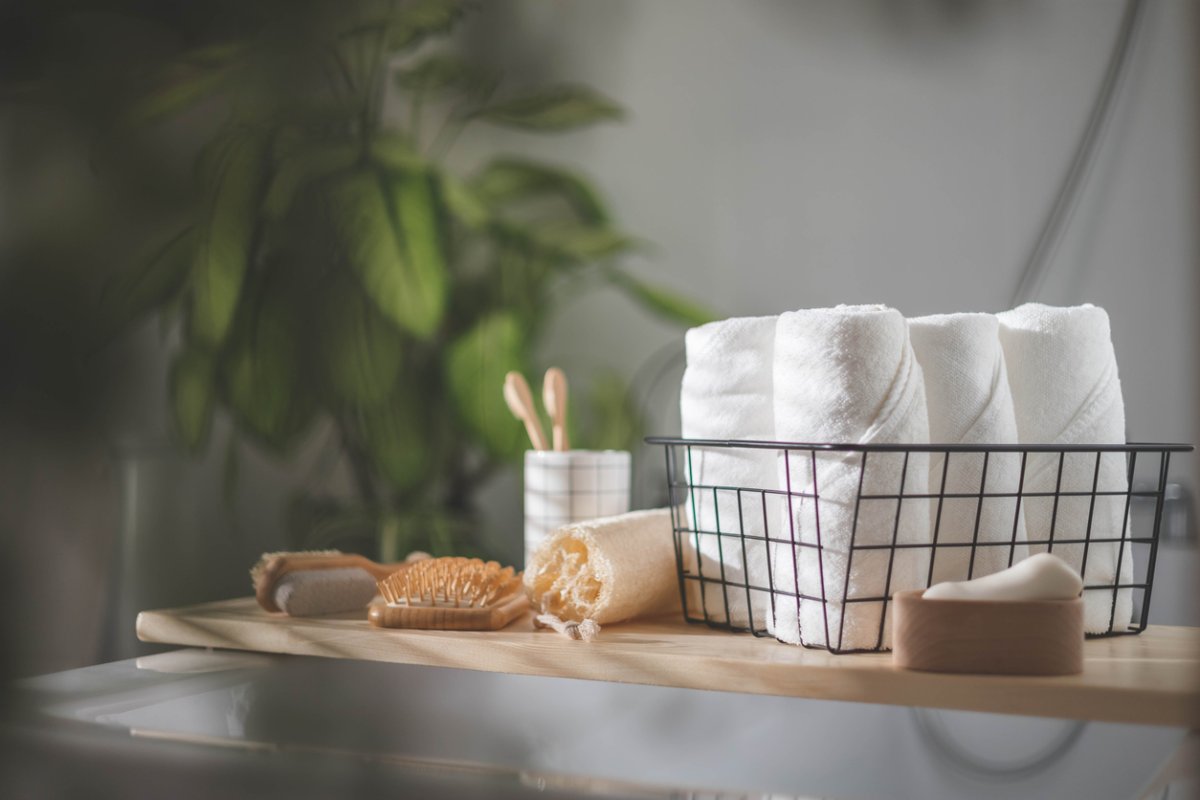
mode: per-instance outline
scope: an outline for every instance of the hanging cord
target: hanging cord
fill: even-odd
[[[1129,0],[1126,5],[1106,71],[1083,133],[1057,194],[1053,205],[1026,263],[1013,296],[1012,305],[1016,306],[1035,298],[1040,291],[1047,270],[1078,201],[1081,189],[1091,171],[1102,135],[1109,121],[1114,98],[1127,68],[1144,11],[1144,0]]]
[[[1031,777],[1042,772],[1057,763],[1075,747],[1087,727],[1087,723],[1082,721],[1066,721],[1061,731],[1043,752],[1020,760],[1004,761],[970,752],[948,728],[942,715],[936,709],[910,708],[910,713],[920,738],[940,757],[949,764],[967,773],[995,780],[1003,779],[1010,781]]]

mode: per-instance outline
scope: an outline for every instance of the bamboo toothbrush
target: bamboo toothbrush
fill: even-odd
[[[553,450],[558,451],[566,451],[570,449],[567,430],[567,420],[568,388],[566,376],[562,370],[556,367],[550,367],[545,374],[543,385],[543,402],[546,410],[552,421]]]
[[[527,381],[519,372],[511,371],[506,376],[503,390],[504,398],[510,410],[516,418],[524,423],[528,435],[535,450],[547,450],[547,444],[545,436],[535,408],[531,391]]]

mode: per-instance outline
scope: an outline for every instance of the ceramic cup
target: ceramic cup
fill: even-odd
[[[524,545],[525,563],[529,563],[538,546],[560,527],[575,522],[624,513],[630,509],[631,455],[628,451],[606,450],[602,451],[572,450],[568,451],[526,451],[524,463],[524,508],[525,520]]]

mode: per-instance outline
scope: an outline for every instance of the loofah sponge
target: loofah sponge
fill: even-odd
[[[535,608],[566,620],[589,620],[603,624],[669,611],[680,607],[670,509],[657,509],[629,513],[570,525],[559,529],[536,551],[524,574],[525,589]]]

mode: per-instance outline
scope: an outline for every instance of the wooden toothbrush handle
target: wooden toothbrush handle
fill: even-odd
[[[532,394],[527,381],[519,372],[512,371],[506,374],[503,390],[504,399],[512,414],[523,423],[532,445],[535,450],[547,450],[547,442],[533,402]]]
[[[564,372],[559,367],[551,367],[546,371],[543,383],[543,403],[552,421],[552,429],[553,447],[555,451],[565,452],[570,449],[567,427],[568,389],[567,379]]]

